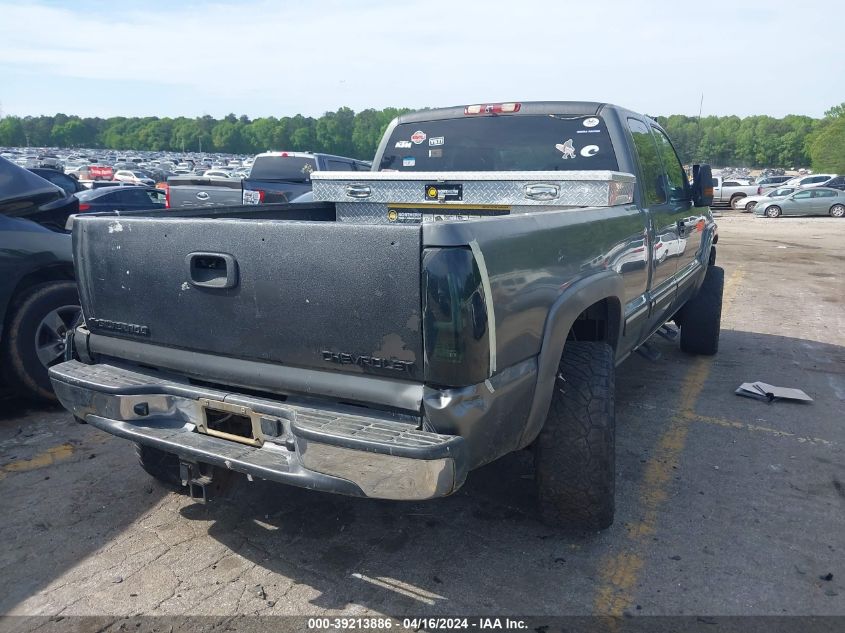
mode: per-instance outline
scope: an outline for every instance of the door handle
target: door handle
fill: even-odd
[[[220,289],[231,288],[236,286],[238,282],[238,266],[234,257],[227,254],[205,252],[196,252],[186,255],[186,267],[190,284],[197,287]]]

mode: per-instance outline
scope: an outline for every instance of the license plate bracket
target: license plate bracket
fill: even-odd
[[[204,434],[257,447],[263,446],[264,439],[261,429],[261,420],[262,416],[246,406],[203,398],[199,400],[201,411],[200,419],[196,423],[197,431]]]

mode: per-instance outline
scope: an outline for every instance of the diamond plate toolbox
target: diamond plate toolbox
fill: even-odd
[[[338,221],[387,222],[387,208],[391,205],[413,206],[426,212],[449,216],[451,207],[472,208],[504,207],[516,212],[543,211],[542,206],[551,208],[612,206],[632,203],[635,180],[634,175],[612,171],[472,172],[342,172],[319,171],[311,174],[314,200],[337,203]],[[451,213],[462,213],[457,208]]]

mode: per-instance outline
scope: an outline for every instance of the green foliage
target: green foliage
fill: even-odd
[[[839,173],[845,173],[845,116],[840,115],[825,124],[823,128],[812,139],[809,143],[809,151],[811,156],[813,169],[819,172]]]
[[[808,165],[810,161],[806,140],[822,124],[819,120],[804,116],[791,115],[778,119],[766,115],[752,116],[741,119],[735,116],[695,118],[677,115],[666,117],[657,117],[658,122],[666,129],[684,163],[708,163],[720,167],[742,166],[751,167],[781,167],[789,169]]]
[[[209,116],[168,118],[144,117],[81,118],[60,113],[53,116],[23,117],[8,116],[0,120],[0,146],[45,146],[178,151],[210,151],[251,154],[270,150],[317,151],[367,159],[372,158],[385,128],[393,118],[410,110],[393,108],[381,110],[369,109],[356,113],[346,106],[317,118],[303,116],[250,118],[232,113],[219,120]],[[735,116],[698,118],[679,115],[656,118],[667,131],[684,163],[708,162],[716,166],[781,167],[789,168],[809,165],[811,158],[815,169],[845,171],[842,167],[834,169],[835,157],[844,155],[839,121],[845,120],[844,103],[827,110],[825,119],[819,120],[804,116],[789,115],[781,119],[765,116],[752,116],[741,119]]]
[[[831,119],[845,117],[845,102],[831,108],[824,113],[825,118]]]

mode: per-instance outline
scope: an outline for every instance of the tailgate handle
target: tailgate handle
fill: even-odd
[[[206,252],[195,252],[187,255],[186,263],[189,282],[193,285],[198,287],[219,289],[232,288],[238,284],[238,268],[236,260],[233,256],[226,254]]]
[[[348,185],[346,188],[346,196],[353,198],[358,198],[358,199],[370,197],[372,193],[371,187],[364,185]]]
[[[524,187],[524,194],[526,198],[537,200],[552,200],[559,197],[559,187],[555,185],[543,184],[531,184]]]

